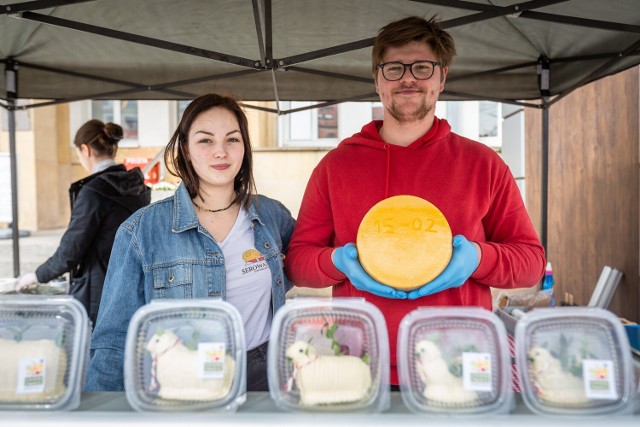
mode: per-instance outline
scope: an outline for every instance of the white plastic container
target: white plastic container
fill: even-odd
[[[81,303],[69,296],[39,296],[5,295],[0,298],[0,409],[21,410],[73,410],[79,406],[81,393],[84,383],[88,359],[87,355],[90,337],[90,326],[87,314]]]
[[[400,323],[398,337],[397,356],[399,376],[403,401],[408,408],[416,413],[455,415],[494,415],[508,413],[513,406],[512,376],[507,334],[503,323],[492,312],[476,307],[427,307],[417,309],[406,315]]]
[[[242,319],[237,309],[224,300],[155,300],[137,310],[130,322],[127,334],[124,371],[126,396],[131,406],[137,411],[191,411],[202,410],[232,412],[246,400],[246,346]]]
[[[6,294],[9,293],[14,293],[15,295],[15,288],[18,282],[18,279],[9,277],[10,278],[0,278],[0,295]]]
[[[629,343],[620,320],[613,314],[604,309],[579,307],[538,308],[529,312],[517,322],[515,335],[516,359],[523,399],[526,405],[535,413],[549,415],[571,415],[588,416],[610,414],[626,414],[633,411],[635,392],[635,382]]]
[[[389,406],[389,351],[386,324],[380,311],[373,305],[360,298],[335,298],[331,299],[299,298],[288,302],[274,316],[268,351],[268,376],[270,393],[278,407],[290,411],[328,411],[381,412]]]

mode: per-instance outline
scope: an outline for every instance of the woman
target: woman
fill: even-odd
[[[67,272],[71,273],[70,293],[82,302],[94,325],[96,320],[105,277],[116,232],[121,223],[138,209],[149,204],[151,192],[145,184],[142,172],[137,168],[127,171],[125,166],[114,161],[119,142],[123,136],[122,126],[112,123],[105,124],[99,120],[90,120],[79,129],[74,140],[79,160],[84,169],[93,174],[72,184],[69,191],[71,204],[71,220],[54,255],[32,273],[25,274],[20,278],[17,289],[37,283],[45,283],[58,277]]]
[[[189,104],[165,151],[165,161],[168,169],[182,180],[174,196],[155,203],[139,211],[125,222],[118,231],[106,280],[102,306],[92,340],[92,355],[89,368],[86,390],[93,391],[123,390],[123,355],[128,324],[136,309],[156,298],[170,299],[223,297],[240,311],[243,320],[247,345],[247,391],[267,391],[266,354],[272,317],[276,310],[284,304],[286,292],[291,286],[283,271],[283,259],[294,224],[291,214],[280,202],[254,194],[251,147],[246,116],[235,99],[212,94],[200,96]],[[247,267],[242,255],[255,259],[256,250],[265,258]]]

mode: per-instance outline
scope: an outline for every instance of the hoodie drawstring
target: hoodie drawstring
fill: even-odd
[[[385,182],[385,186],[384,199],[388,198],[389,194],[389,190],[390,170],[390,145],[386,143],[384,145],[386,152],[386,169]]]

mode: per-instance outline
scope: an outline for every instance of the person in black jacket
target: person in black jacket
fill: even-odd
[[[138,167],[127,172],[125,166],[114,161],[119,142],[123,137],[122,127],[113,123],[104,124],[101,120],[90,120],[78,130],[74,142],[80,162],[84,169],[93,174],[72,184],[69,190],[71,206],[71,218],[68,228],[62,237],[60,245],[51,258],[37,268],[35,272],[21,276],[17,286],[18,290],[29,285],[48,282],[69,271],[71,276],[70,293],[84,305],[91,320],[95,324],[102,292],[103,284],[116,232],[121,223],[134,212],[150,203],[151,191],[144,183],[144,176]]]

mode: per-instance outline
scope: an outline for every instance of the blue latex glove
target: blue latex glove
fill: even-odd
[[[344,246],[337,248],[332,255],[332,260],[337,269],[346,275],[355,288],[359,290],[368,292],[378,296],[394,299],[406,299],[408,294],[404,291],[400,291],[380,283],[376,281],[367,274],[359,262],[358,257],[357,249],[354,243],[349,243]]]
[[[408,299],[414,299],[440,292],[446,289],[460,287],[470,276],[476,269],[479,263],[478,251],[473,243],[469,242],[463,235],[456,235],[453,239],[453,251],[451,259],[448,265],[442,273],[432,281],[418,289],[409,292]]]

